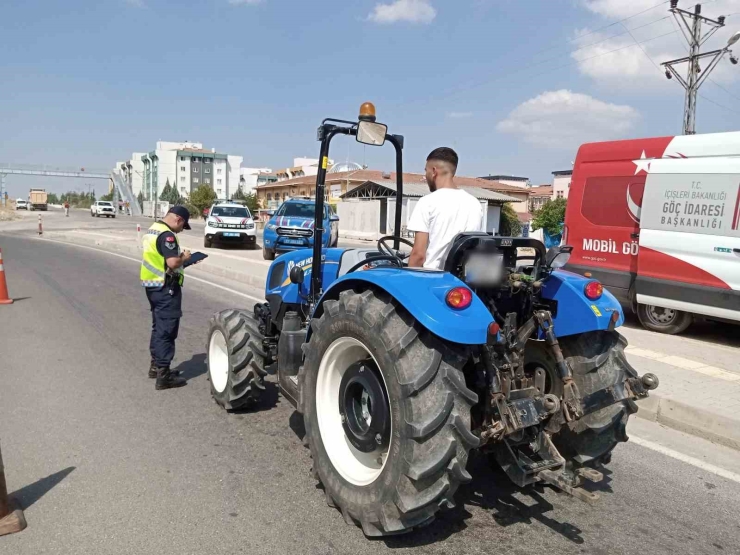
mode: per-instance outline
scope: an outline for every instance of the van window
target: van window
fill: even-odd
[[[625,227],[634,228],[640,219],[640,208],[642,204],[645,185],[645,176],[611,176],[607,177],[593,177],[586,179],[581,208],[581,215],[593,225],[607,227]]]

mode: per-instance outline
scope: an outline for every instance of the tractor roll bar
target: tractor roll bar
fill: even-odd
[[[315,193],[314,237],[310,295],[309,301],[312,308],[317,303],[323,293],[322,286],[322,250],[324,227],[325,184],[328,165],[329,146],[333,138],[338,135],[357,136],[357,122],[327,118],[322,123],[318,130],[317,137],[321,143],[320,154]],[[396,206],[394,224],[394,249],[398,250],[400,246],[400,232],[402,216],[403,186],[403,169],[402,152],[404,144],[404,136],[386,134],[385,139],[395,147],[396,155]],[[347,124],[352,127],[337,125],[333,123]]]

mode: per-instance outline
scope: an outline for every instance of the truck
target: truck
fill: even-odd
[[[682,333],[697,318],[740,323],[740,132],[652,138],[585,144],[578,150],[569,191],[563,241],[574,247],[566,269],[598,280],[626,306],[631,308],[646,329],[669,334]]]
[[[265,301],[248,308],[234,307],[214,314],[209,321],[206,359],[212,398],[226,411],[254,408],[264,393],[267,374],[275,375],[281,393],[297,410],[297,434],[313,457],[313,477],[321,484],[327,503],[339,511],[347,524],[360,526],[368,537],[403,533],[431,524],[439,510],[454,508],[457,487],[473,479],[466,468],[471,450],[482,452],[518,487],[547,484],[590,504],[597,503],[599,485],[618,445],[626,441],[628,418],[638,410],[636,402],[659,385],[654,374],[638,375],[625,356],[626,340],[616,330],[624,321],[620,303],[595,280],[561,270],[572,250],[567,244],[546,249],[542,242],[529,238],[496,236],[485,232],[463,232],[453,239],[441,271],[408,267],[410,241],[401,237],[402,203],[396,202],[394,235],[381,238],[375,247],[339,248],[326,246],[323,227],[329,147],[333,138],[344,136],[373,147],[390,143],[396,150],[396,187],[398,198],[403,198],[403,138],[376,121],[375,107],[368,102],[361,107],[358,120],[326,119],[319,126],[320,160],[315,192],[313,240],[309,246],[277,256],[270,266],[265,285]]]
[[[29,193],[29,197],[28,204],[30,210],[36,210],[47,211],[48,207],[47,201],[48,197],[47,192],[43,189],[32,188]]]

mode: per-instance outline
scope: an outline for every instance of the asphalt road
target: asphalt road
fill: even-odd
[[[138,285],[138,263],[115,256],[17,235],[0,235],[6,273],[15,304],[0,307],[0,433],[9,489],[24,505],[29,529],[0,539],[0,553],[16,555],[58,554],[376,553],[397,550],[419,553],[563,553],[616,554],[740,553],[740,483],[633,443],[618,448],[599,505],[592,507],[547,487],[518,490],[480,456],[470,458],[474,481],[458,491],[459,508],[440,516],[432,526],[414,534],[374,541],[366,539],[358,528],[347,526],[338,511],[328,507],[310,474],[310,458],[300,442],[301,426],[291,407],[271,386],[264,404],[255,412],[227,415],[210,398],[204,363],[206,322],[214,311],[253,303],[242,295],[193,280],[186,283],[184,313],[175,363],[190,381],[185,388],[157,393],[147,376],[150,315],[145,297]],[[737,473],[737,454],[645,423],[634,425],[654,440],[691,441],[693,450]]]

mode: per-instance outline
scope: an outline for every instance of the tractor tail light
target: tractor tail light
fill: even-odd
[[[601,283],[595,280],[587,283],[584,288],[584,293],[587,298],[591,300],[597,300],[602,297],[603,291],[603,287]]]
[[[472,292],[465,287],[455,287],[448,292],[446,296],[446,301],[447,305],[456,310],[461,310],[469,307],[472,302]]]

